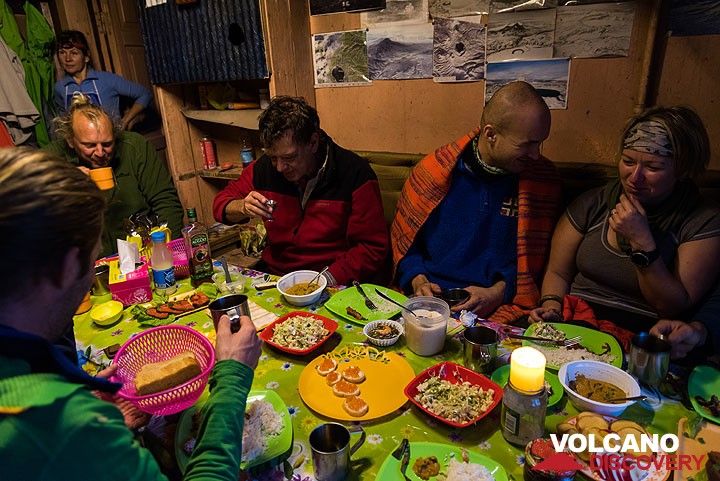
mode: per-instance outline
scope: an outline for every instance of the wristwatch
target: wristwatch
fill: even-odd
[[[629,256],[631,262],[636,266],[642,268],[646,268],[659,258],[659,251],[656,249],[651,251],[644,251],[640,250],[632,251]]]

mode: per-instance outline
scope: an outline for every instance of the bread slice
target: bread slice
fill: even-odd
[[[343,379],[350,382],[355,383],[362,383],[365,379],[365,375],[363,371],[359,367],[355,366],[349,366],[343,370],[342,375]]]
[[[355,384],[348,382],[344,380],[339,380],[332,388],[334,394],[339,397],[347,397],[356,396],[360,394],[360,388]]]
[[[329,386],[332,386],[338,382],[342,379],[342,377],[340,373],[336,371],[329,373],[326,377],[326,381]]]
[[[317,372],[322,376],[325,376],[334,371],[337,367],[337,362],[333,359],[328,357],[324,357],[319,363],[316,367]]]
[[[351,396],[347,397],[343,403],[343,407],[346,412],[352,416],[359,417],[364,416],[368,412],[369,408],[368,404],[358,396]]]
[[[146,395],[166,390],[184,383],[197,376],[202,372],[200,366],[192,352],[187,351],[165,361],[145,365],[137,372],[134,383],[138,395]]]

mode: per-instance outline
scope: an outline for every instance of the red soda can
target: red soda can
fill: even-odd
[[[218,167],[217,159],[216,148],[214,141],[208,137],[203,137],[200,141],[201,148],[203,159],[205,169],[213,169]]]

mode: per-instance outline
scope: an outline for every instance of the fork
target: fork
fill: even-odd
[[[577,336],[563,340],[555,340],[538,337],[518,335],[514,334],[508,334],[510,338],[525,340],[529,340],[538,343],[547,343],[563,347],[569,347],[578,344],[581,340],[581,336]]]
[[[364,299],[364,302],[367,308],[371,310],[377,310],[377,307],[370,299],[366,294],[357,280],[353,280],[353,285],[358,291]]]

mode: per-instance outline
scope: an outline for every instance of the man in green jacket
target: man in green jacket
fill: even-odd
[[[91,104],[86,96],[79,94],[73,99],[67,115],[55,120],[60,139],[53,142],[46,147],[48,151],[71,162],[87,173],[91,169],[110,166],[113,170],[115,186],[105,192],[107,203],[102,241],[101,257],[117,252],[116,239],[125,239],[127,234],[123,226],[126,219],[137,213],[148,215],[155,214],[168,224],[174,238],[181,237],[183,210],[174,185],[165,165],[158,157],[154,148],[145,138],[138,134],[116,130],[109,115],[101,108]]]
[[[92,283],[94,261],[97,254],[105,204],[104,196],[86,175],[66,162],[43,152],[17,148],[0,150],[0,248],[5,254],[3,265],[5,273],[0,279],[0,447],[0,477],[4,481],[37,480],[50,481],[92,479],[127,481],[165,479],[152,455],[135,441],[120,412],[114,405],[95,396],[91,389],[113,394],[120,386],[101,379],[93,378],[71,363],[52,345],[72,322],[73,313]],[[203,408],[198,440],[185,473],[185,480],[237,480],[242,449],[241,444],[245,404],[262,347],[250,318],[242,317],[239,332],[232,333],[229,319],[225,315],[219,322],[216,341],[216,363],[211,374],[209,399]]]

